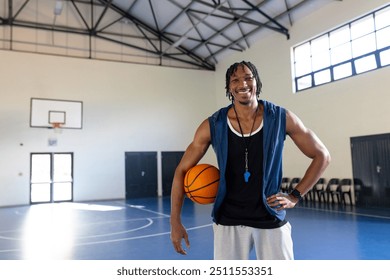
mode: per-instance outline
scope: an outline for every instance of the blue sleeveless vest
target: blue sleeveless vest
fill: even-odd
[[[266,197],[279,192],[282,178],[282,156],[284,144],[286,137],[286,113],[285,109],[267,101],[260,100],[264,107],[263,118],[263,191],[262,195],[266,208],[272,216],[276,216],[280,221],[284,220],[286,214],[286,210],[277,211],[268,206],[266,202]],[[232,105],[220,109],[208,118],[210,126],[211,139],[211,143],[217,158],[218,166],[220,173],[219,187],[217,196],[213,206],[212,216],[214,222],[217,222],[218,212],[226,194],[226,181],[225,177],[227,160],[228,146],[228,135],[227,112]]]

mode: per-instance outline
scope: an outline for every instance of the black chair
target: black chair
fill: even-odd
[[[292,178],[289,184],[287,192],[291,192],[296,186],[300,181],[302,179],[299,177],[295,177],[293,178]]]
[[[281,184],[281,188],[280,188],[282,192],[287,193],[288,191],[290,180],[291,179],[287,177],[283,177],[282,180]]]
[[[348,196],[349,200],[349,204],[351,205],[353,204],[352,199],[352,179],[346,178],[345,178],[341,180],[339,185],[338,187],[338,191],[340,195],[341,201],[345,205],[346,205],[346,201],[345,197]]]
[[[324,198],[326,193],[326,200],[329,204],[331,200],[332,203],[336,202],[335,201],[335,196],[337,199],[337,203],[340,203],[341,199],[340,192],[339,194],[338,188],[340,183],[340,179],[336,178],[331,178],[328,182],[323,196]]]
[[[320,178],[313,187],[312,189],[313,195],[313,200],[315,200],[317,195],[317,199],[320,203],[322,202],[321,197],[324,197],[324,202],[326,201],[325,198],[325,189],[326,183],[325,178]]]
[[[315,195],[314,187],[312,188],[305,194],[304,199],[305,202],[315,202],[315,198],[316,194]]]
[[[357,205],[361,203],[361,201],[360,197],[363,191],[364,187],[363,181],[362,180],[358,178],[354,178],[353,180],[353,184],[355,200],[355,204]]]

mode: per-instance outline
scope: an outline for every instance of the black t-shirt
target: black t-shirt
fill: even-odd
[[[265,208],[262,196],[263,160],[263,130],[261,127],[250,135],[244,135],[246,140],[236,132],[232,131],[232,128],[229,129],[228,138],[228,155],[226,173],[227,193],[219,213],[218,223],[224,225],[238,225],[249,226],[257,228],[276,228],[281,226],[286,223],[278,219],[270,214]],[[247,183],[244,179],[245,165],[245,152],[246,146],[248,149],[248,170],[251,174]]]

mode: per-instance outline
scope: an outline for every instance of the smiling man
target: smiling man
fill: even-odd
[[[181,211],[184,199],[183,179],[187,171],[198,163],[211,145],[215,152],[220,172],[219,190],[213,207],[214,259],[248,259],[251,251],[255,249],[257,259],[278,260],[294,260],[293,246],[290,223],[285,219],[286,209],[294,207],[319,179],[330,162],[330,155],[325,146],[311,130],[305,127],[301,120],[290,111],[260,98],[262,84],[256,67],[250,62],[243,61],[231,65],[226,72],[226,94],[231,102],[229,106],[222,108],[201,123],[176,170],[173,178],[171,200],[171,240],[176,251],[181,254],[187,254],[182,245],[182,239],[189,247],[189,237],[181,221]],[[290,137],[296,145],[311,161],[301,181],[291,193],[287,194],[280,192],[282,176],[282,155],[286,134]]]

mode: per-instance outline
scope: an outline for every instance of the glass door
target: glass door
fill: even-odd
[[[31,172],[30,195],[30,203],[36,203],[54,202],[65,201],[73,201],[73,153],[33,153],[31,156]]]

